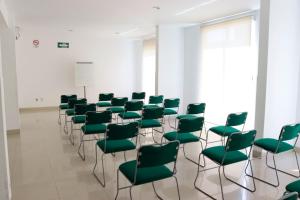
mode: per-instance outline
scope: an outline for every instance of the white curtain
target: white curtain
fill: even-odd
[[[253,128],[254,124],[255,100],[257,62],[256,53],[254,22],[251,17],[246,17],[238,19],[201,27],[201,84],[200,99],[207,103],[207,112],[206,116],[207,120],[220,124],[224,124],[228,113],[248,111],[247,128]]]
[[[151,95],[155,95],[155,80],[156,60],[156,40],[155,38],[151,38],[153,39],[144,40],[143,45],[143,57],[142,76],[142,90],[146,92],[146,98],[149,99],[147,98]]]

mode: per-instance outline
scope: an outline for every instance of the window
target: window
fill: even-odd
[[[256,73],[257,69],[256,48],[256,41],[254,27],[252,17],[245,17],[238,19],[201,27],[201,90],[200,92],[202,100],[207,103],[207,120],[220,124],[224,124],[226,117],[229,113],[246,111],[248,112],[247,127],[254,128],[255,99],[256,89]]]

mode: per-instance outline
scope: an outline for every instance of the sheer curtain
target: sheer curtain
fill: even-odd
[[[146,98],[147,100],[150,95],[155,95],[155,79],[156,59],[156,40],[155,38],[151,38],[153,39],[144,40],[143,45],[143,57],[142,76],[142,90],[145,91],[147,96]]]
[[[200,99],[207,103],[207,112],[206,116],[207,120],[220,124],[225,122],[227,114],[234,112],[248,111],[247,127],[253,128],[254,124],[255,101],[256,83],[256,76],[257,66],[255,38],[254,23],[251,17],[244,17],[239,19],[238,19],[201,27],[201,84]]]

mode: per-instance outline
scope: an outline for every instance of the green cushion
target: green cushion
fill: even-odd
[[[240,130],[234,128],[229,126],[215,126],[217,127],[213,127],[209,129],[211,131],[221,136],[227,136],[231,135],[231,134],[236,132],[240,132]]]
[[[136,161],[134,160],[121,164],[119,168],[120,170],[123,174],[132,184],[137,185],[151,182],[164,179],[173,176],[173,172],[168,168],[165,166],[148,167],[142,168],[138,168],[137,171],[136,181],[134,184],[134,179],[136,167]]]
[[[139,124],[141,128],[149,128],[156,127],[160,127],[162,126],[159,120],[155,119],[147,119],[143,120],[139,120]]]
[[[193,134],[191,133],[179,133],[179,134],[176,131],[165,133],[163,137],[167,139],[169,141],[171,141],[178,140],[181,144],[193,142],[198,142],[199,140],[199,138]]]
[[[141,115],[135,112],[123,112],[125,113],[120,113],[119,116],[123,119],[132,119],[141,118]]]
[[[106,125],[104,124],[86,124],[88,125],[83,125],[81,128],[82,131],[86,134],[91,134],[102,133],[106,132]]]
[[[128,150],[132,150],[136,148],[136,145],[131,141],[127,139],[123,140],[106,140],[106,150],[105,147],[105,140],[99,140],[97,143],[97,144],[101,150],[105,153],[110,153],[124,151]]]
[[[146,104],[148,105],[144,105],[143,108],[155,108],[160,107],[158,105],[154,104]]]
[[[214,161],[221,165],[222,163],[223,157],[225,153],[225,147],[223,146],[216,146],[214,147],[208,148],[202,151],[202,154]],[[231,151],[226,153],[226,156],[224,160],[223,165],[226,165],[238,162],[243,161],[248,159],[247,155],[239,151]]]
[[[75,115],[75,109],[69,109],[65,111],[68,116],[72,116]]]
[[[194,118],[198,116],[191,114],[186,114],[184,115],[179,115],[175,118],[179,119],[188,118]]]
[[[122,107],[113,107],[106,109],[109,110],[113,113],[121,113],[125,111],[126,110]]]
[[[62,103],[64,104],[60,104],[59,107],[61,110],[69,109],[68,108],[68,103]]]
[[[77,124],[84,123],[85,123],[86,119],[86,116],[84,115],[75,115],[77,116],[73,116],[72,119],[73,123]]]
[[[263,138],[255,140],[254,145],[259,147],[267,151],[269,151],[273,153],[279,153],[293,149],[293,146],[285,142],[281,142],[280,144],[277,152],[275,152],[278,144],[278,140],[277,139],[269,138]]]
[[[290,192],[298,192],[298,196],[300,197],[299,193],[300,195],[300,180],[297,180],[293,182],[288,184],[286,187],[286,190]]]
[[[111,102],[107,101],[101,101],[95,104],[99,107],[110,107],[111,106]]]
[[[169,108],[165,108],[164,111],[164,115],[173,115],[177,114],[177,111]]]

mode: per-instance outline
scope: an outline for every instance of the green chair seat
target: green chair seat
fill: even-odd
[[[277,152],[276,152],[277,144],[278,146],[278,141],[277,139],[269,138],[263,138],[255,140],[254,145],[259,147],[263,149],[271,152],[274,153],[279,153],[290,150],[294,149],[293,148],[293,146],[285,142],[280,142],[280,144],[278,148]]]
[[[193,118],[198,117],[192,114],[185,114],[183,115],[179,115],[175,118],[179,119],[188,118]]]
[[[104,124],[86,124],[88,125],[83,125],[81,128],[82,131],[86,134],[91,134],[102,133],[106,132],[106,125]]]
[[[73,117],[72,118],[73,123],[77,124],[84,123],[85,123],[86,119],[86,116],[84,115],[77,115]]]
[[[209,129],[212,132],[221,136],[228,136],[232,134],[233,133],[239,132],[241,131],[237,129],[230,126],[215,126],[217,127],[213,127]]]
[[[300,195],[300,180],[297,180],[293,182],[288,184],[286,187],[286,190],[289,192],[298,192],[298,196],[300,197],[299,193]]]
[[[71,116],[75,115],[75,109],[70,109],[66,110],[66,115]]]
[[[63,103],[59,105],[59,107],[61,110],[65,110],[69,108],[68,103]]]
[[[97,143],[97,144],[101,150],[105,153],[110,153],[124,151],[128,150],[132,150],[136,148],[136,146],[132,141],[125,139],[121,140],[106,140],[106,150],[105,147],[105,140],[99,140]]]
[[[106,109],[110,111],[113,113],[121,113],[125,111],[126,110],[122,107],[113,107]]]
[[[173,109],[167,108],[165,108],[164,111],[164,115],[173,115],[177,114],[177,111]]]
[[[178,140],[181,144],[193,142],[198,142],[199,140],[199,138],[193,134],[191,133],[178,133],[176,131],[165,133],[163,137],[167,139],[169,141],[173,141]]]
[[[123,112],[125,113],[120,113],[119,116],[123,119],[134,119],[141,118],[141,115],[135,112]]]
[[[146,119],[142,120],[139,120],[139,124],[141,128],[149,128],[156,127],[160,127],[162,126],[160,122],[158,121],[160,120],[154,119]]]
[[[124,175],[132,184],[137,185],[151,182],[171,177],[173,176],[173,172],[170,169],[163,165],[163,166],[148,167],[140,168],[136,168],[136,161],[134,160],[132,161],[126,162],[120,165],[119,169]],[[135,172],[137,170],[136,180],[134,183]]]
[[[214,147],[208,148],[204,150],[203,150],[202,154],[214,161],[221,165],[228,165],[234,163],[247,160],[249,158],[245,154],[239,151],[231,151],[226,153],[225,148],[224,146],[216,146]],[[226,156],[224,160],[223,164],[222,163],[223,159],[225,152],[226,154]]]
[[[111,102],[107,101],[101,101],[97,103],[96,102],[97,107],[110,107],[111,106]]]
[[[143,108],[155,108],[160,107],[158,105],[154,104],[146,104],[148,105],[144,105]]]

